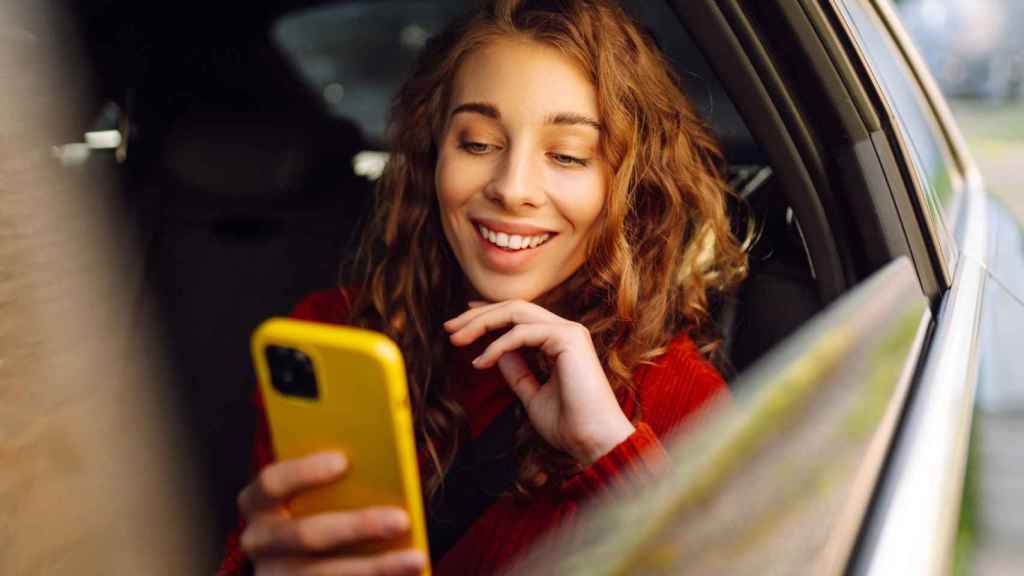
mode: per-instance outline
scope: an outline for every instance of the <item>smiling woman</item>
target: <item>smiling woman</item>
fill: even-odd
[[[617,5],[605,0],[496,0],[460,18],[427,44],[413,73],[394,100],[391,129],[393,154],[381,180],[374,215],[363,234],[354,286],[313,294],[295,309],[296,318],[356,325],[385,333],[399,344],[406,361],[435,573],[494,573],[551,527],[571,522],[581,504],[622,479],[625,471],[656,472],[666,457],[658,440],[725,388],[722,378],[706,359],[717,340],[708,312],[709,294],[733,290],[746,272],[745,254],[730,231],[720,153],[658,50]],[[245,530],[232,538],[222,573],[234,573],[251,564],[260,574],[304,570],[338,573],[418,573],[427,562],[411,550],[365,558],[345,554],[347,543],[384,538],[407,529],[408,519],[401,510],[368,509],[292,519],[287,504],[293,495],[341,476],[347,463],[335,453],[271,464],[265,428],[258,431],[256,465],[263,471],[239,496]]]
[[[496,302],[516,298],[532,301],[561,283],[580,267],[588,253],[588,241],[605,202],[609,169],[599,150],[600,126],[594,86],[574,62],[552,47],[527,40],[499,40],[466,57],[452,83],[451,112],[439,141],[435,183],[444,233],[464,274],[484,299]]]

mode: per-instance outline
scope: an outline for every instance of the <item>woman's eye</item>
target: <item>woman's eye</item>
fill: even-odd
[[[570,155],[554,153],[549,156],[557,163],[564,166],[587,166],[588,161],[584,159],[578,158]]]
[[[490,151],[494,147],[491,145],[486,143],[466,141],[462,141],[458,147],[472,154],[484,154]]]

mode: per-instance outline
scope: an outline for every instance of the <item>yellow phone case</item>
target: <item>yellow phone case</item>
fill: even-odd
[[[361,329],[274,317],[262,323],[252,335],[252,352],[260,389],[264,400],[276,457],[281,460],[299,457],[322,450],[340,450],[349,460],[349,469],[339,481],[303,494],[292,500],[291,510],[298,515],[379,505],[391,505],[405,508],[411,520],[411,530],[404,536],[395,540],[355,545],[350,550],[355,553],[378,553],[385,550],[414,547],[421,550],[429,557],[414,435],[403,360],[399,348],[383,334]],[[284,394],[272,384],[267,347],[297,350],[311,360],[319,397],[314,399]]]

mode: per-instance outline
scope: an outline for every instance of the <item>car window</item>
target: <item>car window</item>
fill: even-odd
[[[909,150],[912,170],[923,189],[927,215],[931,218],[933,229],[947,261],[952,264],[955,258],[955,246],[948,228],[959,191],[961,179],[950,148],[915,76],[875,10],[863,0],[841,0],[840,4],[845,12],[866,58],[895,117],[896,128],[902,135]]]

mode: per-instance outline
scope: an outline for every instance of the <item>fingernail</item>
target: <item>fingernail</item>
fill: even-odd
[[[347,460],[341,453],[329,453],[325,461],[324,465],[329,473],[339,473],[345,469],[347,465]]]
[[[471,361],[472,365],[477,366],[480,361],[482,360],[483,356],[484,355],[482,355],[475,358]]]
[[[401,553],[400,558],[400,562],[406,567],[413,569],[418,569],[423,568],[426,564],[426,558],[423,552],[419,550],[408,550]]]
[[[408,529],[410,522],[407,514],[403,511],[397,510],[389,514],[385,522],[389,530],[395,532],[403,532]]]

